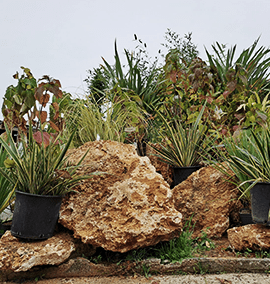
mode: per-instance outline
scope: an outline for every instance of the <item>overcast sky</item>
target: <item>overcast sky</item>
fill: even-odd
[[[83,81],[87,76],[87,70],[97,67],[102,63],[102,55],[109,63],[113,63],[114,47],[114,40],[117,39],[119,53],[125,48],[130,49],[135,48],[134,34],[147,43],[150,54],[154,57],[162,46],[160,44],[165,42],[164,35],[168,28],[182,36],[191,31],[193,35],[193,41],[198,47],[201,58],[206,59],[204,46],[211,51],[211,45],[216,41],[230,46],[236,44],[238,52],[248,47],[261,35],[259,45],[270,47],[270,0],[136,0],[45,0],[0,0],[0,101],[2,106],[3,98],[6,89],[9,85],[18,83],[11,76],[19,70],[21,75],[20,66],[29,67],[36,79],[46,74],[61,81],[63,90],[79,95],[84,93],[85,87]]]

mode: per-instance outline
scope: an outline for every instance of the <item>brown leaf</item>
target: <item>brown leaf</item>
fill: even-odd
[[[52,83],[58,86],[58,88],[61,88],[61,84],[59,80],[55,79],[53,79]]]
[[[241,128],[241,126],[239,125],[234,125],[232,129],[233,129],[234,132]]]
[[[58,98],[62,98],[63,94],[61,90],[59,89],[57,94],[56,97]]]
[[[59,116],[59,106],[57,102],[53,102],[55,103],[52,103],[52,105],[56,112],[53,118],[54,121],[56,121]]]
[[[5,118],[9,113],[10,111],[8,109],[4,109],[3,111],[2,109],[2,112]]]
[[[196,93],[199,87],[199,82],[197,81],[196,80],[193,84],[193,88]]]
[[[211,97],[206,97],[207,102],[211,104],[213,100],[213,98]]]
[[[68,171],[64,170],[55,170],[55,172],[57,175],[57,177],[60,177],[66,179],[71,179],[71,176]]]
[[[179,71],[172,70],[169,75],[170,75],[170,78],[169,79],[174,83],[175,83],[179,80],[177,79],[180,79],[182,75],[182,73],[183,72]]]
[[[58,116],[57,125],[60,131],[64,131],[63,130],[65,124],[65,120],[63,118],[59,117]]]
[[[35,99],[39,101],[40,102],[42,96],[44,91],[45,87],[44,88],[45,83],[40,83],[36,89],[35,92],[35,96],[34,94]]]
[[[234,91],[235,90],[237,85],[237,81],[232,81],[227,84],[227,89],[228,89],[230,93]]]
[[[19,75],[17,71],[16,74],[13,75],[13,77],[14,79],[18,79],[19,77]]]
[[[53,102],[52,105],[56,112],[59,111],[59,106],[57,102]]]
[[[58,132],[59,132],[59,128],[50,120],[49,122],[51,127]]]
[[[47,103],[49,102],[50,96],[48,93],[45,93],[41,98],[40,102],[44,108],[45,106],[46,108]]]
[[[61,86],[60,81],[58,80],[53,79],[49,86],[47,86],[47,90],[54,94],[57,98],[62,98],[62,91],[60,90]]]
[[[42,143],[42,133],[39,131],[38,131],[34,133],[33,136],[33,137],[38,144],[41,145]],[[49,145],[50,141],[50,136],[47,132],[43,132],[43,140],[45,148]]]
[[[234,114],[234,117],[238,119],[239,120],[240,120],[244,117],[246,116],[243,114]]]
[[[231,92],[227,91],[224,91],[223,93],[223,97],[226,99]]]
[[[196,78],[198,78],[203,72],[203,70],[198,68],[196,68],[194,73]]]
[[[19,129],[23,129],[21,130],[26,133],[27,131],[26,124],[27,122],[22,116],[21,120],[19,117],[18,120],[19,121],[17,125],[21,128]]]
[[[224,135],[226,135],[228,131],[227,129],[223,128],[222,127],[221,133]]]
[[[55,122],[59,116],[59,111],[57,111],[54,116],[53,119]]]
[[[36,116],[39,120],[40,119],[42,125],[45,121],[46,123],[47,115],[47,111],[36,111]]]

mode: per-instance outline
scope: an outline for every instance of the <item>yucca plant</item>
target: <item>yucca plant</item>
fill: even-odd
[[[249,142],[250,137],[250,130],[246,129],[241,131],[237,136],[231,136],[223,137],[222,142],[217,145],[212,145],[212,150],[214,155],[209,160],[210,164],[227,176],[227,180],[235,185],[239,189],[242,194],[241,199],[247,203],[251,202],[250,201],[250,196],[249,191],[247,191],[249,184],[243,182],[249,179],[247,175],[240,171],[235,168],[233,163],[230,157],[234,156],[237,157],[242,157],[242,153],[241,153],[240,149],[247,149],[254,154],[254,150],[253,145]]]
[[[265,127],[256,133],[252,130],[243,134],[240,138],[240,142],[231,138],[224,141],[224,146],[228,153],[225,158],[226,163],[239,180],[238,183],[238,188],[243,192],[239,198],[245,197],[250,202],[252,218],[253,222],[261,224],[269,224],[269,215],[270,193],[270,132],[268,128]]]
[[[216,152],[223,162],[225,160],[225,167],[219,168],[229,176],[232,177],[228,170],[234,174],[237,179],[232,181],[238,186],[242,194],[241,194],[240,198],[245,197],[248,201],[250,198],[249,190],[258,182],[270,182],[270,130],[264,126],[260,131],[256,132],[253,130],[243,130],[238,137],[230,137],[224,138],[222,145],[223,151],[219,150]]]
[[[104,71],[106,79],[110,82],[106,82],[113,94],[114,93],[113,89],[117,86],[121,88],[124,91],[132,91],[137,97],[136,102],[141,105],[147,112],[151,113],[153,109],[152,107],[160,104],[164,98],[159,94],[160,88],[162,82],[157,82],[158,70],[156,67],[150,69],[148,75],[144,74],[146,67],[144,68],[140,67],[140,59],[136,58],[133,53],[128,52],[130,51],[125,50],[125,54],[127,63],[126,67],[127,71],[123,67],[117,50],[117,46],[115,41],[115,63],[112,67],[103,57],[104,64],[102,67]]]
[[[158,147],[150,143],[149,142],[149,146],[153,148],[157,152],[157,156],[166,163],[176,167],[185,167],[199,165],[202,160],[202,148],[206,149],[208,145],[207,141],[206,136],[207,127],[201,124],[202,115],[204,114],[205,104],[194,122],[190,124],[186,124],[182,122],[173,119],[169,120],[160,113],[158,115],[162,122],[165,128],[165,129],[158,132],[161,138],[161,142]]]
[[[210,55],[210,54],[206,49],[207,56],[211,67],[217,74],[219,79],[223,84],[227,84],[228,90],[231,90],[237,88],[237,85],[233,84],[232,78],[234,80],[238,79],[241,81],[236,84],[245,84],[248,90],[253,91],[260,90],[260,93],[265,95],[269,90],[269,72],[270,60],[269,55],[270,49],[262,46],[256,50],[259,41],[259,37],[250,47],[242,51],[238,58],[236,60],[235,57],[236,45],[226,51],[226,46],[220,44],[216,41],[216,46],[212,45],[214,52],[214,56]]]
[[[7,142],[0,136],[0,142],[11,158],[7,160],[6,159],[5,164],[8,169],[9,174],[2,168],[0,168],[0,172],[10,183],[14,187],[16,184],[16,190],[23,192],[40,195],[63,195],[68,192],[83,179],[90,178],[89,176],[79,176],[76,171],[85,156],[85,154],[76,167],[68,165],[66,154],[74,135],[73,132],[66,144],[59,150],[57,147],[58,139],[52,140],[48,143],[45,144],[44,138],[42,132],[40,133],[42,138],[40,143],[38,144],[34,138],[33,129],[32,125],[30,123],[29,130],[28,140],[26,136],[22,134],[21,144],[16,145],[7,126],[6,129],[8,140]]]

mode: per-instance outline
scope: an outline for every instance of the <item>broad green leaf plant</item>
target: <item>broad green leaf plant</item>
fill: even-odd
[[[31,109],[33,110],[32,113],[35,113],[37,109],[36,107],[35,90],[37,86],[36,80],[33,76],[29,68],[21,67],[23,73],[20,77],[18,72],[12,76],[14,79],[18,80],[17,86],[12,85],[7,88],[2,106],[2,113],[5,119],[5,121],[8,125],[11,130],[14,125],[19,127],[24,130],[26,130],[26,126],[27,120],[23,117],[26,115],[31,116]]]

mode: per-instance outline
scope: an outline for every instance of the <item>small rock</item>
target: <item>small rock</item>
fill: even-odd
[[[266,226],[255,224],[250,224],[245,226],[230,228],[232,229],[227,230],[228,238],[229,241],[232,248],[238,251],[244,250],[247,248],[255,250],[264,249],[266,249],[265,250],[270,248],[270,228]]]
[[[48,239],[43,241],[31,242],[26,242],[19,239],[11,235],[10,231],[6,231],[0,240],[0,260],[1,258],[0,267],[1,270],[10,270],[16,272],[27,271],[31,269],[32,267],[42,265],[57,265],[62,263],[68,259],[71,253],[75,250],[75,246],[72,237],[68,234],[64,233],[60,233]]]

